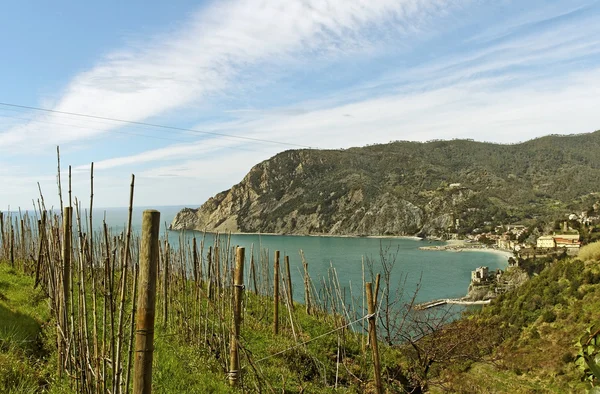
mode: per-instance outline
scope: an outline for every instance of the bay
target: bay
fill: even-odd
[[[395,266],[392,272],[390,294],[404,289],[405,299],[411,295],[420,281],[421,285],[416,298],[419,303],[440,298],[457,298],[465,295],[470,281],[471,271],[480,266],[488,266],[490,270],[505,269],[507,265],[507,257],[501,254],[483,251],[466,251],[460,252],[419,250],[421,246],[443,245],[444,242],[399,238],[344,237],[241,234],[233,234],[230,241],[232,246],[244,246],[248,255],[253,244],[256,258],[259,250],[268,249],[271,261],[275,250],[280,250],[282,257],[289,254],[293,283],[294,300],[303,300],[302,263],[298,252],[302,250],[309,265],[309,271],[312,279],[318,289],[323,277],[327,279],[329,267],[334,267],[341,285],[346,288],[348,301],[351,294],[356,298],[362,294],[363,261],[372,260],[375,273],[381,272],[380,251],[387,251],[384,255],[390,259],[395,256]],[[94,226],[100,225],[105,215],[107,224],[115,231],[122,231],[127,221],[128,208],[94,209]],[[182,206],[170,206],[166,207],[153,207],[161,212],[161,235],[164,232]],[[139,233],[144,207],[134,208],[132,219],[132,230]],[[202,238],[202,232],[186,231],[184,236],[188,239],[192,237]],[[205,245],[214,244],[214,234],[206,234]],[[181,232],[168,231],[170,240],[177,240]],[[372,280],[367,271],[366,281]],[[221,240],[225,239],[225,235],[221,235]]]

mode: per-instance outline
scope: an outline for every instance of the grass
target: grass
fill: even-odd
[[[580,373],[573,362],[575,354],[574,342],[590,323],[597,320],[597,312],[600,308],[600,262],[569,260],[555,262],[516,291],[502,296],[488,308],[461,320],[462,325],[471,321],[491,336],[497,331],[501,334],[491,353],[476,362],[457,361],[437,364],[429,387],[434,393],[443,390],[467,393],[498,392],[524,393],[533,392],[568,392],[585,389],[579,379]],[[296,339],[292,331],[287,311],[282,303],[280,313],[282,318],[279,335],[272,335],[272,299],[247,292],[244,297],[241,342],[242,390],[247,392],[326,393],[359,393],[373,391],[373,374],[370,350],[363,348],[363,336],[348,330],[330,333],[332,329],[340,324],[339,317],[325,314],[310,316],[306,314],[302,305],[296,303],[293,315]],[[74,393],[67,378],[56,379],[55,326],[51,324],[48,303],[43,292],[33,289],[33,280],[0,262],[0,393]],[[221,325],[213,307],[205,300],[200,307],[201,317],[207,310],[210,321],[202,322],[202,328],[184,329],[189,322],[179,313],[183,299],[177,292],[172,300],[173,313],[168,328],[162,327],[161,308],[157,305],[153,378],[153,393],[233,393],[241,391],[228,386],[227,375],[228,323]],[[389,392],[398,392],[398,382],[393,376],[399,369],[410,372],[406,348],[380,345],[382,368]],[[203,327],[208,327],[208,336],[204,336]],[[339,356],[344,363],[336,364]],[[306,345],[294,346],[309,341]]]
[[[352,381],[343,365],[338,372],[338,389],[334,390],[336,379],[336,360],[338,344],[338,337],[336,333],[316,338],[329,332],[335,327],[334,318],[328,315],[310,316],[305,313],[303,306],[296,304],[294,314],[297,342],[289,324],[281,324],[279,335],[273,335],[271,317],[264,318],[265,302],[269,310],[273,300],[264,297],[247,294],[240,340],[243,348],[241,355],[242,379],[240,384],[245,391],[253,392],[274,390],[278,392],[295,393],[307,392],[314,393],[356,393],[363,392],[356,381]],[[176,393],[183,383],[188,393],[223,393],[238,392],[228,386],[224,359],[230,356],[223,353],[219,342],[223,336],[217,327],[214,335],[208,338],[209,346],[192,346],[176,333],[172,324],[169,329],[158,328],[155,339],[155,365],[153,373],[153,385],[156,393]],[[355,372],[367,380],[372,379],[372,372],[361,362],[360,335],[347,331],[341,338],[341,350],[345,356],[347,367],[351,370],[355,365],[364,365]],[[289,350],[298,344],[312,339],[315,341]],[[248,361],[247,355],[251,355],[253,362]]]
[[[493,352],[482,360],[466,367],[463,371],[447,366],[437,379],[445,390],[469,393],[523,393],[546,392],[550,393],[585,392],[586,385],[581,381],[582,373],[574,363],[576,352],[575,343],[589,325],[598,321],[598,311],[600,307],[600,262],[591,260],[584,263],[577,259],[566,259],[552,263],[517,290],[499,298],[479,314],[471,316],[471,321],[483,329],[487,327],[501,333],[501,341],[494,345]]]
[[[0,264],[0,393],[34,393],[47,386],[50,374],[45,361],[48,353],[44,345],[43,334],[44,336],[43,326],[49,319],[49,312],[45,297],[40,290],[33,290],[33,280],[29,277],[18,274],[15,270],[4,264]]]
[[[317,337],[328,333],[340,322],[339,317],[323,314],[309,317],[300,303],[295,305],[294,318],[297,340],[294,338],[286,309],[282,302],[280,315],[282,319],[279,335],[272,335],[272,299],[247,292],[244,299],[244,318],[241,331],[241,344],[242,388],[247,392],[269,391],[293,393],[358,393],[368,389],[373,376],[369,349],[364,353],[361,346],[362,336],[347,330],[340,332],[340,354],[346,362],[337,369],[338,345],[338,333]],[[12,269],[4,263],[0,263],[0,393],[74,393],[68,378],[59,379],[56,375],[56,332],[51,320],[48,301],[42,290],[33,290],[33,279]],[[153,369],[153,393],[180,393],[184,387],[186,393],[232,393],[241,391],[229,387],[225,360],[230,357],[223,345],[228,349],[229,335],[217,321],[208,322],[208,344],[195,342],[204,340],[203,334],[191,339],[181,328],[184,322],[174,318],[167,328],[162,327],[160,311],[156,317],[155,347]],[[205,301],[201,308],[202,316],[207,307],[211,319],[218,320]],[[291,350],[286,350],[311,339],[310,343]],[[382,347],[382,353],[389,354],[396,351]],[[395,362],[395,357],[388,357],[389,363]],[[254,362],[249,363],[248,354]]]

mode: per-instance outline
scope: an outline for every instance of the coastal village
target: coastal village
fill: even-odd
[[[493,298],[517,287],[528,280],[529,276],[536,267],[527,261],[539,261],[542,265],[550,261],[568,256],[577,256],[582,245],[596,241],[600,238],[600,215],[590,215],[589,212],[600,212],[600,206],[597,202],[590,211],[565,215],[565,220],[555,222],[554,230],[550,233],[541,234],[538,225],[513,224],[501,225],[496,226],[493,231],[482,232],[477,229],[463,239],[458,239],[456,235],[451,236],[446,245],[421,247],[422,250],[439,250],[460,252],[471,251],[481,251],[503,253],[508,259],[508,267],[506,272],[500,269],[491,270],[486,266],[481,266],[471,272],[471,280],[466,296],[458,299],[435,300],[418,306],[418,309],[426,309],[445,304],[471,304],[476,305],[489,302]],[[510,270],[513,268],[522,268],[519,270]]]

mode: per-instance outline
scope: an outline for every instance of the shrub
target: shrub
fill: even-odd
[[[581,248],[580,252],[579,250],[578,258],[582,260],[583,261],[596,260],[600,260],[600,241],[599,241],[592,243],[585,246]]]
[[[542,314],[542,321],[546,323],[551,323],[555,321],[556,319],[556,314],[551,310],[545,310]]]
[[[575,361],[575,356],[572,354],[568,352],[566,354],[565,352],[561,358],[564,364],[569,364]]]

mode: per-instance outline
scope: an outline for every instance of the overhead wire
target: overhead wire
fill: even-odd
[[[20,120],[24,120],[29,122],[47,124],[83,129],[112,133],[123,134],[133,136],[163,140],[176,142],[189,143],[195,143],[198,141],[192,141],[188,140],[171,138],[153,135],[135,133],[121,130],[105,130],[82,125],[60,123],[47,121],[31,118],[20,117],[0,114],[0,117],[5,118],[10,118]],[[230,146],[212,143],[204,143],[210,147],[220,147],[238,150],[267,153],[261,150],[251,149],[236,146]],[[205,149],[209,151],[209,148]]]
[[[183,131],[193,133],[211,135],[223,138],[231,138],[241,140],[289,146],[300,148],[306,148],[310,149],[313,147],[306,145],[268,139],[264,139],[223,133],[212,131],[200,130],[189,128],[165,125],[161,124],[115,118],[74,112],[62,111],[45,108],[8,103],[4,102],[0,102],[0,106],[14,108],[18,108],[42,112],[74,116],[84,118],[109,121],[119,123],[136,125],[154,128],[178,131]]]
[[[152,129],[165,129],[185,135],[196,134],[210,135],[229,140],[239,140],[257,143],[279,145],[308,149],[325,150],[318,147],[281,141],[270,139],[264,139],[210,131],[145,122],[128,120],[75,112],[62,111],[45,108],[17,104],[4,102],[0,102],[0,106],[7,110],[19,111],[20,110],[31,110],[65,116],[83,118],[94,121],[99,121],[103,124],[113,124],[105,122],[114,122],[131,125],[144,130]],[[151,138],[165,140],[169,140],[186,143],[190,141],[144,134],[137,134],[121,130],[102,130],[106,132],[136,136],[146,138]],[[360,151],[359,156],[373,157],[379,159],[384,159],[385,156],[392,156],[405,157],[404,154],[397,152],[376,152]],[[259,150],[243,148],[238,146],[230,146],[213,144],[210,146],[218,146],[232,149],[268,153]],[[340,153],[348,152],[348,149],[337,149],[333,148],[328,150]],[[58,124],[70,127],[86,127],[93,130],[101,130],[85,126]],[[30,119],[31,122],[36,122],[53,124],[52,122],[45,121],[34,119]]]

